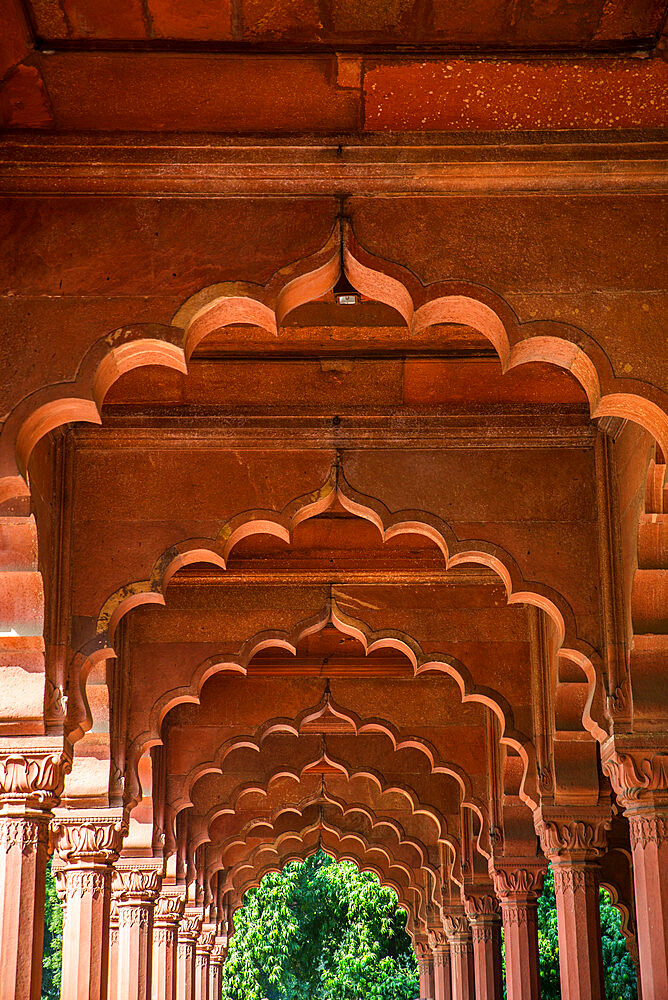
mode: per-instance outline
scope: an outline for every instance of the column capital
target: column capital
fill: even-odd
[[[433,929],[429,931],[428,938],[428,943],[433,953],[439,950],[449,950],[449,942],[445,930]]]
[[[179,937],[180,941],[195,943],[200,933],[202,925],[202,917],[195,914],[186,912],[179,924]]]
[[[534,812],[534,824],[544,855],[556,864],[561,860],[574,862],[592,860],[600,856],[605,850],[607,843],[607,833],[611,825],[611,809],[609,803],[600,806],[587,808],[567,807],[544,807]]]
[[[202,930],[196,940],[196,952],[199,954],[210,954],[214,947],[215,943],[215,930]]]
[[[154,925],[176,926],[183,916],[185,905],[185,897],[181,894],[167,892],[163,889],[157,899],[154,915]]]
[[[214,964],[223,964],[227,955],[227,944],[217,939],[211,952],[210,961]]]
[[[80,813],[56,810],[56,814],[50,825],[51,843],[59,859],[70,866],[84,865],[107,864],[116,861],[121,850],[124,833],[123,817],[118,810]]]
[[[544,879],[547,868],[547,862],[541,858],[531,858],[501,859],[495,860],[490,870],[493,879],[496,896],[502,904],[508,901],[536,900],[542,891]]]
[[[71,754],[64,749],[62,739],[36,739],[11,745],[0,741],[0,814],[11,814],[31,809],[44,811],[52,808],[62,792],[64,776],[71,768]]]
[[[668,806],[668,753],[659,747],[648,745],[641,746],[632,744],[619,738],[611,737],[601,747],[602,768],[612,785],[619,803],[629,815]]]
[[[464,904],[466,917],[473,928],[477,925],[490,923],[500,919],[500,907],[496,896],[491,893],[475,892],[467,892],[464,897]]]
[[[446,935],[451,948],[456,944],[470,940],[471,930],[467,916],[463,913],[459,914],[449,914],[444,917],[443,921]]]
[[[162,871],[152,859],[119,859],[114,869],[113,890],[120,911],[124,906],[141,905],[152,905],[155,901],[161,886]]]

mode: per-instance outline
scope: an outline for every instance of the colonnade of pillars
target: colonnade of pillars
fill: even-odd
[[[55,850],[55,871],[64,906],[62,1000],[218,1000],[225,941],[206,920],[206,909],[187,907],[180,888],[163,883],[161,860],[120,856],[123,834],[117,814],[83,815],[53,808],[58,780],[55,760],[48,753],[0,759],[0,997],[4,1000],[40,1000],[45,881],[49,842]],[[548,858],[555,871],[562,1000],[603,1000],[598,858],[605,847],[608,822],[604,809],[598,816],[548,820],[543,812],[536,823],[543,854],[529,858],[505,854],[490,861],[490,878],[464,885],[462,898],[417,946],[421,964],[421,996],[441,1000],[498,1000],[500,996],[500,930],[503,926],[508,1000],[534,1000],[540,996],[537,924],[537,903]],[[625,795],[615,788],[630,821],[640,973],[643,1000],[665,1000],[668,995],[668,804],[664,790],[668,780],[668,755],[661,754],[654,772],[624,763]],[[634,775],[645,775],[646,786],[629,791]],[[612,768],[608,769],[615,786],[620,785]]]

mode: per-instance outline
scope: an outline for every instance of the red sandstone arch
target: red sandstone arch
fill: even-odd
[[[298,780],[292,797],[286,798],[284,802],[267,803],[267,807],[242,824],[242,832],[251,831],[256,824],[268,824],[273,827],[278,819],[285,811],[301,815],[310,807],[322,803],[339,810],[344,818],[358,814],[368,821],[372,829],[389,827],[399,842],[405,841],[421,853],[423,866],[432,870],[433,864],[429,859],[430,844],[418,838],[417,834],[409,834],[399,820],[376,809],[377,803],[373,807],[363,802],[345,799],[333,793],[326,787],[320,791],[303,793]],[[243,799],[248,792],[247,788],[230,798],[229,804],[213,806],[206,815],[200,814],[189,820],[189,834],[195,849],[202,844],[212,842],[211,829],[218,819],[226,815],[233,817],[244,815]],[[430,811],[429,817],[434,819],[434,829],[438,832],[431,846],[438,848],[439,844],[447,845],[456,864],[459,857],[459,841],[451,834],[443,834],[442,829],[446,825],[444,817],[434,818]],[[263,790],[267,798],[270,792]],[[425,814],[427,810],[421,809],[420,813]]]
[[[287,806],[270,816],[259,816],[245,824],[236,837],[229,837],[222,841],[213,839],[213,831],[203,832],[193,840],[191,849],[194,855],[198,848],[207,845],[208,874],[220,869],[229,869],[234,866],[230,859],[247,850],[247,838],[254,841],[274,834],[281,819],[296,823],[300,833],[305,815],[309,809],[320,804],[316,797],[311,802],[305,801],[301,807]],[[419,871],[429,874],[434,888],[440,882],[439,870],[429,861],[426,847],[413,839],[405,837],[393,822],[386,818],[372,823],[371,836],[365,836],[346,827],[339,828],[342,835],[360,837],[368,849],[384,852],[390,864],[411,871]],[[416,868],[409,863],[410,854],[415,854],[419,862]],[[348,819],[347,814],[341,809],[341,821]],[[432,901],[438,902],[432,889]],[[288,832],[297,832],[291,825]]]
[[[29,494],[26,478],[29,457],[40,438],[62,424],[77,421],[101,423],[101,404],[111,385],[124,373],[142,365],[160,364],[187,373],[187,362],[195,347],[207,334],[231,324],[251,323],[274,333],[290,311],[332,289],[340,273],[337,228],[320,252],[276,273],[263,288],[241,283],[211,286],[192,296],[176,314],[170,327],[153,326],[120,328],[100,340],[86,353],[74,382],[53,384],[36,391],[16,405],[6,422],[0,439],[0,503]],[[594,340],[576,327],[549,321],[520,325],[508,304],[489,289],[465,283],[445,282],[424,286],[406,269],[367,253],[347,227],[344,232],[344,268],[351,281],[365,296],[388,305],[402,315],[412,333],[443,322],[469,325],[487,338],[497,352],[504,372],[528,362],[550,363],[572,373],[587,395],[592,418],[616,416],[635,421],[647,429],[668,454],[668,403],[665,393],[644,382],[616,377],[606,355]]]
[[[318,490],[294,499],[280,512],[260,508],[238,515],[224,524],[215,539],[189,539],[167,549],[155,560],[148,579],[127,584],[108,598],[98,616],[96,638],[82,648],[79,664],[85,684],[86,662],[113,655],[113,634],[123,615],[141,604],[164,605],[167,586],[175,574],[186,565],[197,562],[209,563],[224,571],[230,554],[237,543],[254,534],[269,534],[290,544],[293,530],[305,520],[316,517],[338,503],[350,514],[368,521],[376,526],[384,543],[402,534],[419,534],[437,547],[443,555],[446,568],[469,564],[481,565],[495,572],[505,587],[509,604],[527,603],[536,606],[550,617],[556,631],[560,656],[573,663],[582,671],[589,685],[589,695],[583,711],[583,726],[595,737],[602,740],[607,734],[598,721],[601,715],[598,704],[602,699],[600,672],[595,664],[596,655],[589,645],[578,638],[572,609],[561,595],[541,584],[527,583],[512,556],[494,543],[460,540],[446,521],[422,511],[407,510],[391,513],[381,500],[358,493],[347,482],[339,464],[335,462],[327,479]],[[369,652],[390,644],[410,656],[416,673],[427,668],[415,660],[415,646],[396,636],[375,636]],[[367,642],[356,622],[335,609],[337,627]],[[227,667],[243,672],[249,657],[264,647],[249,643],[237,661]],[[456,678],[464,696],[469,696],[471,681]],[[292,636],[276,636],[276,645],[284,641],[291,650]],[[484,692],[481,697],[489,699],[489,706],[498,714],[495,698]],[[194,679],[185,695],[190,696],[195,684]],[[203,664],[202,669],[206,680],[209,665]],[[78,723],[85,728],[86,722],[82,720]]]
[[[462,702],[472,701],[482,704],[496,715],[500,724],[500,741],[513,749],[521,759],[524,772],[521,793],[526,803],[533,809],[537,807],[537,782],[535,749],[530,739],[515,729],[511,707],[499,693],[475,685],[466,667],[449,654],[424,654],[417,640],[401,632],[375,632],[362,621],[343,614],[332,599],[319,615],[299,624],[291,633],[261,632],[244,644],[238,655],[223,661],[211,656],[196,668],[188,685],[163,695],[154,705],[150,713],[148,728],[134,738],[128,752],[128,763],[131,774],[135,774],[139,759],[149,748],[162,742],[160,731],[163,720],[171,709],[182,703],[199,703],[201,691],[206,681],[216,673],[228,671],[245,674],[248,661],[261,650],[272,647],[284,649],[295,654],[299,639],[332,623],[337,629],[359,639],[367,653],[380,648],[392,648],[407,655],[416,675],[434,670],[449,674],[459,686]],[[292,720],[279,719],[269,723],[272,731],[298,732]],[[410,741],[413,748],[420,749],[433,764],[432,751],[420,741]],[[379,731],[383,724],[382,720],[367,720],[362,724],[372,731]],[[390,728],[386,726],[386,735],[392,740],[397,738]],[[257,738],[249,735],[247,745],[252,746]]]
[[[379,847],[368,848],[363,837],[339,831],[333,826],[317,822],[310,827],[300,831],[289,831],[277,837],[268,836],[267,841],[248,854],[246,859],[227,871],[222,892],[231,892],[238,902],[233,911],[238,908],[246,891],[257,886],[268,872],[281,870],[289,861],[301,861],[315,853],[320,847],[337,861],[351,860],[361,871],[369,871],[377,875],[382,884],[395,890],[403,908],[410,914],[415,914],[417,901],[419,910],[423,895],[423,887],[416,881],[413,873],[403,865],[393,865],[388,852]]]
[[[296,784],[294,791],[297,795],[305,776],[317,777],[323,765],[350,785],[357,779],[362,779],[377,790],[379,800],[388,796],[397,796],[408,805],[410,816],[425,816],[431,821],[438,839],[449,845],[456,857],[459,851],[459,839],[449,830],[446,818],[436,805],[422,801],[413,788],[399,784],[373,768],[341,760],[324,750],[320,755],[311,756],[306,763],[291,767],[282,762],[269,776],[237,785],[232,792],[226,792],[224,800],[213,805],[206,814],[207,826],[221,816],[234,815],[237,805],[241,806],[243,799],[253,795],[259,795],[265,803],[269,803],[272,787],[280,780],[288,779]],[[463,803],[475,811],[480,821],[480,831],[478,840],[484,839],[487,846],[489,830],[486,807],[475,801],[468,800],[462,794]],[[181,811],[191,808],[194,804],[191,799],[182,795],[168,803],[169,815],[175,819]],[[224,776],[226,772],[222,766],[216,771],[207,770],[205,774],[218,773]],[[480,852],[488,859],[490,851],[479,845]],[[444,773],[438,769],[431,769],[430,774]],[[249,749],[244,740],[240,749]],[[359,808],[364,811],[367,807],[359,803]],[[189,794],[194,792],[194,782]],[[324,780],[322,792],[326,791]]]

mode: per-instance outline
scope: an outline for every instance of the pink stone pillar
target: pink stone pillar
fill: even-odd
[[[433,956],[434,988],[434,1000],[452,1000],[450,958],[450,948],[445,932],[436,932],[429,935],[429,939]]]
[[[154,867],[141,867],[140,859],[122,859],[115,872],[114,893],[118,908],[119,924],[118,967],[118,1000],[151,1000],[152,954],[153,913],[161,879],[160,872]],[[129,868],[129,862],[136,866]]]
[[[538,867],[535,862],[526,867],[512,866],[505,860],[503,868],[496,864],[493,872],[495,892],[501,906],[505,948],[507,1000],[540,1000],[540,978],[538,939],[537,901],[544,881],[545,866]]]
[[[643,1000],[658,1000],[662,997],[668,997],[668,807],[644,811],[626,812],[630,819],[639,961]]]
[[[118,958],[119,928],[118,909],[116,901],[112,898],[110,910],[109,931],[108,968],[109,968],[108,981],[108,1000],[118,1000]]]
[[[452,1000],[474,1000],[474,978],[471,930],[468,920],[464,914],[445,916],[444,923],[449,944],[452,991]]]
[[[195,976],[195,951],[196,941],[202,925],[202,918],[187,913],[180,923],[178,933],[177,968],[177,1000],[194,1000]]]
[[[40,1000],[41,986],[46,866],[48,854],[48,829],[51,809],[61,788],[63,773],[61,748],[55,751],[51,740],[48,747],[34,746],[40,740],[30,740],[30,747],[4,748],[0,756],[0,997],[4,1000]]]
[[[214,946],[210,956],[209,965],[209,1000],[220,1000],[222,988],[222,976],[226,953],[226,947],[222,942],[218,941]]]
[[[183,914],[185,900],[182,895],[165,893],[164,889],[157,901],[154,913],[153,938],[152,1000],[176,1000],[178,923]]]
[[[210,955],[213,949],[215,941],[215,931],[209,930],[203,930],[200,934],[196,942],[195,951],[195,977],[194,994],[195,1000],[209,1000],[209,967]]]
[[[584,815],[575,807],[559,810],[563,815],[555,816],[555,807],[548,807],[534,818],[545,856],[550,859],[554,872],[559,944],[560,980],[562,1000],[604,1000],[604,987],[599,900],[600,873],[596,860],[606,847],[606,831],[610,824],[610,804],[597,808],[598,815]]]
[[[633,737],[615,736],[601,747],[603,769],[610,779],[618,801],[629,820],[632,854],[639,964],[643,1000],[664,1000],[668,995],[668,753],[659,751],[656,745],[641,747],[629,744]],[[659,742],[665,747],[665,734]]]
[[[465,905],[468,919],[471,926],[475,990],[476,1000],[497,1000],[503,995],[502,980],[501,926],[500,908],[496,899],[490,895],[472,895],[467,897]]]
[[[64,897],[64,909],[61,1000],[108,1000],[108,954],[112,863],[118,856],[122,840],[122,822],[120,817],[81,816],[64,814],[57,817],[51,826],[57,854],[54,862],[58,867],[59,891]]]
[[[426,941],[418,941],[415,947],[416,955],[418,962],[420,981],[420,1000],[434,1000],[435,996],[434,979],[434,960],[432,950]]]

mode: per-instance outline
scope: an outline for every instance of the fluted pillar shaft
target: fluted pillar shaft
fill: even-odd
[[[434,991],[434,1000],[452,1000],[450,954],[450,947],[444,931],[440,932],[430,933],[429,939],[433,957]]]
[[[4,1000],[40,1000],[41,988],[46,869],[48,856],[48,830],[52,807],[61,788],[63,772],[61,750],[54,750],[52,743],[42,748],[33,746],[36,741],[31,741],[31,747],[4,748],[0,754],[0,997]]]
[[[209,1000],[209,969],[210,955],[213,949],[215,941],[215,931],[209,930],[203,930],[198,937],[195,947],[195,975],[194,992],[195,1000]]]
[[[210,956],[209,965],[209,1000],[220,1000],[222,988],[222,980],[223,968],[227,951],[226,947],[222,942],[218,941],[214,946]]]
[[[160,874],[155,868],[141,867],[125,867],[115,872],[114,893],[118,907],[119,925],[118,966],[118,1000],[151,1000],[153,914],[155,903],[160,886]]]
[[[119,926],[118,909],[117,904],[112,894],[109,923],[108,972],[108,1000],[118,1000],[118,958],[119,936]]]
[[[604,985],[599,898],[600,871],[597,861],[606,844],[606,830],[610,824],[610,804],[598,808],[599,815],[584,814],[574,806],[560,816],[554,807],[549,807],[536,816],[536,829],[540,837],[544,853],[553,866],[558,928],[561,996],[565,1000],[604,1000]]]
[[[638,745],[631,737],[615,736],[601,747],[603,769],[610,779],[618,801],[629,821],[631,842],[640,975],[643,1000],[664,1000],[668,995],[668,754],[666,750],[667,734],[657,734],[651,745]]]
[[[180,894],[170,894],[163,891],[158,898],[154,912],[152,974],[152,1000],[176,1000],[177,984],[178,923],[183,914],[185,899]]]
[[[452,992],[452,1000],[474,1000],[474,975],[471,929],[465,914],[445,916],[444,924],[449,943]]]
[[[497,900],[490,895],[472,895],[467,897],[465,905],[468,919],[471,927],[475,992],[476,1000],[499,1000],[502,996],[501,914]]]
[[[54,865],[58,870],[59,891],[64,903],[61,1000],[107,1000],[109,963],[108,954],[112,865],[121,848],[122,834],[121,819],[90,815],[65,814],[56,816],[51,827],[56,851]]]
[[[543,886],[545,866],[535,863],[523,867],[506,862],[503,867],[496,866],[493,873],[495,892],[501,907],[505,949],[507,1000],[540,1000],[540,976],[538,934],[537,901]]]
[[[432,951],[428,943],[423,941],[416,944],[416,955],[419,969],[420,995],[420,1000],[434,1000],[435,996],[434,981],[434,959]]]
[[[186,913],[179,925],[178,934],[177,967],[177,1000],[194,1000],[195,978],[195,953],[196,941],[201,929],[202,921],[201,917],[196,916]]]

